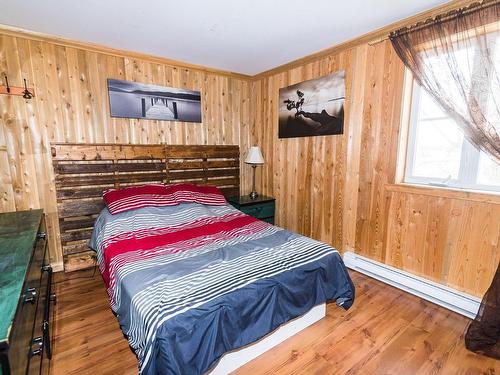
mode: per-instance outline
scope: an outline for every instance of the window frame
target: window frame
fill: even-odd
[[[414,156],[416,145],[416,136],[418,125],[418,118],[417,113],[420,100],[420,90],[423,90],[415,81],[410,69],[405,68],[403,95],[403,102],[401,119],[402,123],[398,154],[398,170],[396,174],[396,182],[433,188],[442,188],[455,190],[477,192],[487,194],[500,194],[500,186],[480,184],[476,183],[479,169],[480,151],[464,139],[462,143],[460,164],[459,169],[458,178],[449,180],[444,182],[442,178],[413,176]]]

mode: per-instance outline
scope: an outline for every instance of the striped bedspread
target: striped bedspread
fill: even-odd
[[[305,313],[316,305],[332,299],[345,308],[350,308],[354,298],[354,288],[337,251],[328,245],[287,231],[250,217],[228,205],[215,206],[187,203],[169,207],[149,207],[112,215],[105,209],[97,219],[90,245],[97,252],[100,269],[107,288],[113,310],[139,361],[139,371],[144,374],[201,374],[211,368],[224,353],[256,341],[282,324]]]

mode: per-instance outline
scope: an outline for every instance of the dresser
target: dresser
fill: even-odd
[[[51,305],[56,300],[51,290],[52,276],[52,270],[48,262],[47,241],[42,210],[31,210],[0,214],[0,375],[37,374],[48,374],[51,355]]]
[[[228,202],[234,207],[239,210],[249,215],[272,224],[274,224],[275,208],[275,199],[271,197],[267,196],[259,196],[255,199],[252,199],[248,196],[236,196],[228,198]]]

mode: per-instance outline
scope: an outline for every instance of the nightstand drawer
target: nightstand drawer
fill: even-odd
[[[259,219],[269,218],[274,216],[275,206],[275,202],[268,202],[264,203],[246,206],[241,206],[240,209],[243,212],[249,215]]]
[[[261,220],[270,224],[274,225],[274,217],[268,217],[270,218],[265,218]]]

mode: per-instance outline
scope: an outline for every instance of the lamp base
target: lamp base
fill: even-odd
[[[256,191],[252,191],[249,195],[250,199],[254,200],[255,199],[258,197],[258,193]]]

